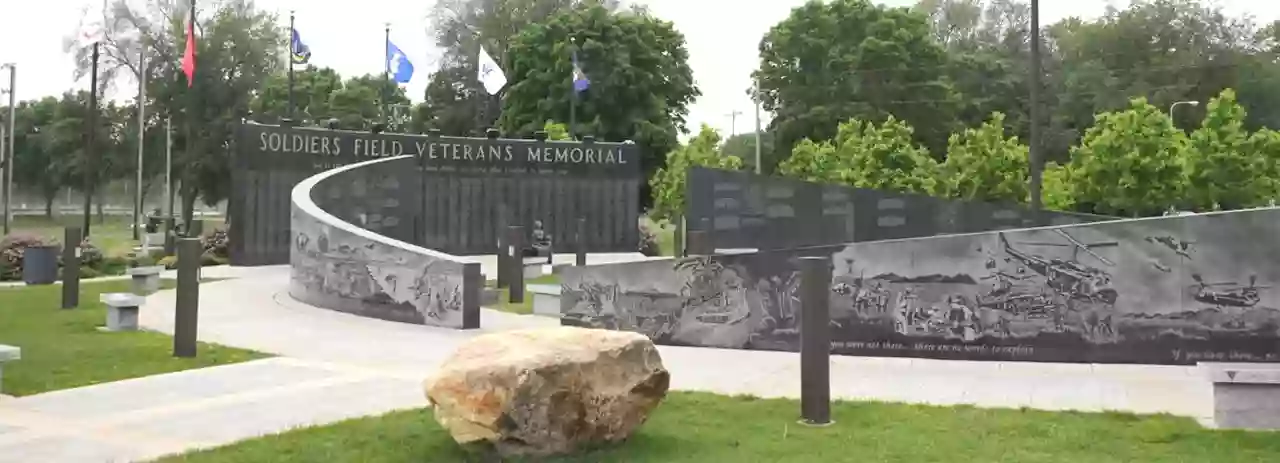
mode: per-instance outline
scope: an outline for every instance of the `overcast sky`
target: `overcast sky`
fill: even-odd
[[[687,39],[695,78],[703,94],[691,107],[690,131],[707,122],[727,136],[731,129],[730,112],[741,111],[736,124],[736,132],[750,131],[754,123],[752,105],[744,92],[750,83],[749,74],[757,65],[757,44],[764,33],[805,0],[637,0],[648,4],[657,16],[672,21]],[[417,69],[413,81],[408,84],[408,94],[419,101],[433,65],[424,20],[432,2],[401,0],[361,0],[354,2],[283,0],[255,0],[260,7],[277,12],[286,27],[290,9],[296,10],[298,30],[313,52],[313,64],[332,67],[345,76],[382,72],[384,24],[390,22],[393,42],[406,52]],[[74,82],[72,59],[61,50],[63,37],[73,32],[80,20],[82,7],[99,0],[5,0],[0,19],[0,61],[18,64],[17,98],[28,99],[60,94],[70,89],[87,87],[87,82]],[[1041,21],[1048,24],[1067,16],[1093,17],[1102,13],[1108,4],[1124,7],[1129,0],[1043,0]],[[1280,19],[1280,0],[1219,0],[1232,13],[1247,12],[1262,20]],[[134,86],[124,83],[108,97],[116,99],[132,98]],[[883,0],[886,4],[909,5],[916,0]]]

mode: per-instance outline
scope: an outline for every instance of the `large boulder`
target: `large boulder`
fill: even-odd
[[[503,456],[569,454],[582,447],[622,441],[632,434],[666,395],[670,378],[652,341],[639,333],[566,327],[546,329],[510,331],[479,336],[465,343],[443,363],[437,374],[426,382],[426,394],[434,410],[435,418],[460,445],[488,442]]]

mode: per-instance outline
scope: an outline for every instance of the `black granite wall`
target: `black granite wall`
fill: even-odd
[[[797,296],[799,276],[792,258],[805,255],[829,256],[832,260],[831,303],[834,352],[839,354],[989,360],[1165,364],[1192,364],[1198,361],[1280,362],[1280,296],[1273,287],[1280,278],[1280,208],[885,241],[740,254],[592,266],[566,270],[562,285],[563,324],[640,331],[665,344],[798,351],[800,306]]]
[[[790,249],[795,247],[907,238],[1112,220],[1115,218],[1085,214],[1045,211],[1037,212],[1018,205],[949,200],[920,195],[887,192],[754,174],[747,172],[694,167],[689,170],[686,215],[689,230],[701,230],[703,218],[708,220],[712,230],[711,240],[719,248]]]

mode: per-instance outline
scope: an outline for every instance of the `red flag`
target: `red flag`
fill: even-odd
[[[194,5],[192,5],[190,12],[190,16],[187,23],[186,34],[186,47],[182,62],[182,70],[186,76],[189,89],[193,85],[196,62],[196,38],[194,29],[195,13]]]

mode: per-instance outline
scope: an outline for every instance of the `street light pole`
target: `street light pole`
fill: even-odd
[[[1042,209],[1042,175],[1041,160],[1042,156],[1041,131],[1040,125],[1041,121],[1040,91],[1042,66],[1041,65],[1039,0],[1031,0],[1030,13],[1030,27],[1031,31],[1030,44],[1030,57],[1029,102],[1030,106],[1029,111],[1030,120],[1029,133],[1029,166],[1030,182],[1029,189],[1031,208],[1037,212]]]
[[[8,63],[3,66],[9,68],[9,102],[7,150],[2,150],[7,154],[0,158],[0,174],[4,175],[0,181],[3,185],[4,206],[3,215],[3,230],[6,235],[10,232],[12,219],[11,215],[12,187],[13,170],[15,165],[15,128],[16,106],[16,64]],[[5,143],[4,139],[0,136],[0,143]]]
[[[145,132],[146,78],[146,66],[145,45],[139,52],[140,61],[139,68],[139,90],[137,106],[138,110],[138,146],[135,185],[135,204],[133,218],[133,239],[136,241],[140,239],[140,220],[144,205],[143,184]]]
[[[1184,105],[1197,106],[1201,103],[1195,100],[1188,100],[1184,101],[1179,101],[1175,102],[1170,106],[1169,111],[1169,118],[1174,121],[1174,109],[1180,105]]]

